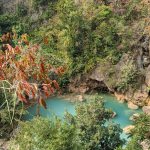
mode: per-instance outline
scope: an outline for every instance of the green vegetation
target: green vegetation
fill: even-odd
[[[128,143],[126,147],[127,148],[121,149],[123,148],[116,149],[119,150],[142,150],[141,142],[145,140],[146,139],[150,141],[150,116],[145,114],[141,114],[137,120],[136,118],[136,121],[134,123],[135,127],[132,131],[130,137],[131,135],[131,139]]]
[[[77,142],[75,130],[75,127],[63,122],[57,119],[55,121],[51,121],[46,119],[40,118],[35,118],[31,121],[29,121],[24,123],[20,123],[20,131],[18,128],[17,134],[15,137],[15,145],[19,145],[20,149],[21,150],[27,150],[25,149],[31,150],[35,149],[40,150],[68,150],[73,149],[71,150],[76,150],[80,147],[79,146]],[[14,148],[11,149],[15,149],[15,146]]]
[[[107,121],[111,118],[112,112],[104,108],[104,104],[101,98],[97,97],[90,100],[86,103],[80,104],[76,107],[76,114],[77,115],[73,116],[67,113],[64,121],[63,122],[58,119],[54,119],[52,122],[46,119],[38,118],[33,119],[32,121],[22,122],[17,130],[13,141],[15,145],[19,145],[20,150],[24,150],[28,149],[30,150],[34,149],[41,150],[49,150],[47,149],[56,150],[78,150],[76,149],[84,150],[88,149],[89,150],[93,150],[93,149],[97,150],[101,149],[106,150],[112,150],[116,148],[121,145],[123,145],[124,141],[120,139],[120,135],[123,130],[116,124],[110,124],[106,125],[106,121]]]
[[[67,86],[71,79],[79,75],[84,75],[88,73],[98,65],[102,65],[101,70],[110,78],[106,81],[114,91],[123,93],[131,88],[134,91],[137,87],[138,82],[142,77],[141,73],[142,69],[138,71],[138,65],[133,63],[138,61],[136,55],[149,55],[147,43],[141,47],[143,54],[139,54],[138,44],[148,35],[144,29],[149,29],[148,13],[148,5],[144,5],[142,0],[119,0],[111,2],[108,0],[100,0],[89,3],[84,0],[78,3],[73,0],[33,0],[30,4],[22,2],[18,3],[13,12],[5,11],[0,7],[0,36],[9,31],[12,34],[5,34],[10,38],[15,35],[19,37],[26,32],[28,34],[16,44],[23,42],[26,47],[32,44],[40,45],[40,51],[38,56],[45,56],[43,60],[47,68],[45,69],[42,62],[39,68],[44,72],[48,70],[53,70],[49,64],[55,67],[63,66],[66,72],[60,79],[55,73],[49,73],[49,76],[55,79],[59,82],[61,88],[67,90]],[[106,150],[142,150],[140,143],[146,139],[150,140],[150,118],[146,115],[141,115],[135,122],[135,128],[131,135],[131,142],[130,140],[125,148],[121,148],[125,141],[119,138],[123,130],[116,124],[108,122],[112,115],[111,110],[105,110],[103,100],[96,98],[89,102],[77,106],[75,117],[67,113],[63,122],[57,118],[54,120],[49,120],[41,118],[36,118],[30,121],[20,123],[12,141],[12,149],[16,149],[15,145],[19,145],[20,150],[32,149],[45,150],[99,150],[99,149]],[[17,95],[10,95],[12,89],[4,91],[7,86],[0,89],[0,137],[9,137],[11,132],[18,124],[24,111],[22,106],[25,103],[15,103],[17,99]],[[124,53],[131,54],[133,62],[123,62],[125,65],[116,73],[114,68]],[[34,67],[34,58],[35,52],[34,55],[22,60],[22,64],[28,64],[24,68],[31,66],[27,63],[31,62]],[[1,77],[2,73],[0,69],[0,79],[10,78],[5,72],[10,70],[11,59],[7,64],[4,72],[5,78]],[[21,70],[22,67],[20,61],[18,65],[15,59],[14,66],[20,66],[19,70],[26,73],[25,69]],[[2,44],[11,44],[7,40],[3,43],[3,39],[0,39],[0,46],[5,46]],[[41,90],[47,94],[47,87],[42,86]],[[46,108],[46,105],[43,99],[40,99],[41,105]],[[45,75],[40,75],[36,77],[41,78],[45,79]],[[31,85],[26,92],[31,93]],[[12,41],[11,45],[14,47],[16,41]],[[119,73],[120,79],[114,80]],[[37,87],[32,88],[38,93]],[[135,49],[137,49],[137,53],[133,55]],[[28,74],[33,73],[31,68]],[[58,87],[55,81],[53,86]],[[140,65],[144,68],[143,61]],[[25,91],[20,91],[23,96]],[[1,56],[5,56],[4,52]],[[4,67],[2,63],[0,67]],[[27,35],[30,39],[32,40],[28,40]],[[15,79],[12,76],[11,80]],[[32,76],[29,77],[31,81]],[[36,94],[32,93],[35,97]]]
[[[131,63],[133,62],[128,62],[126,65],[121,68],[121,76],[120,81],[121,82],[117,83],[117,87],[118,91],[124,90],[128,90],[130,87],[135,88],[136,88],[137,84],[137,81],[139,77],[140,73],[141,72],[138,72],[136,67],[135,64]]]
[[[4,91],[0,90],[0,138],[8,138],[10,137],[10,133],[11,133],[18,123],[18,122],[21,118],[22,114],[24,114],[24,111],[22,106],[21,105],[23,104],[18,104],[16,107],[15,104],[16,106],[15,102],[15,98],[17,98],[17,97],[10,95],[10,94],[7,90],[5,94],[4,95]],[[7,98],[7,102],[6,100]]]

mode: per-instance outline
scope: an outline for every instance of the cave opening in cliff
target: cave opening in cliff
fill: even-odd
[[[103,81],[91,80],[88,82],[89,91],[87,92],[94,93],[110,93],[110,91],[106,85]]]
[[[106,87],[97,87],[93,89],[93,92],[98,93],[110,93],[109,89]]]

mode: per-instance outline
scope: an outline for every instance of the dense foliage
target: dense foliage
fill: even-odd
[[[119,149],[116,150],[141,150],[143,149],[142,146],[141,142],[143,142],[145,140],[149,141],[148,142],[147,146],[148,144],[149,146],[150,140],[150,116],[145,114],[141,114],[138,119],[136,119],[134,123],[135,127],[132,131],[130,137],[131,135],[131,139],[128,143],[124,149],[121,148]]]
[[[116,124],[106,124],[106,120],[108,122],[112,115],[111,111],[104,108],[104,104],[101,98],[96,97],[84,104],[79,104],[76,108],[76,115],[72,116],[71,114],[67,113],[64,121],[57,120],[49,121],[45,119],[38,118],[34,119],[30,122],[25,122],[20,124],[18,130],[17,128],[16,134],[14,138],[14,142],[19,146],[21,150],[29,149],[30,150],[34,149],[41,150],[51,149],[52,150],[71,150],[69,149],[75,150],[80,149],[87,150],[97,150],[101,149],[106,150],[112,150],[116,148],[124,143],[124,141],[120,139],[120,135],[123,130]]]
[[[103,64],[104,71],[110,78],[108,79],[118,92],[123,92],[128,89],[132,88],[136,89],[138,79],[142,72],[137,71],[137,67],[133,62],[127,61],[125,66],[120,69],[120,80],[115,83],[113,73],[113,67],[117,64],[124,53],[133,55],[133,49],[138,48],[138,38],[149,36],[150,30],[150,20],[148,16],[150,15],[150,5],[148,0],[117,0],[113,1],[105,0],[100,0],[89,2],[82,0],[33,0],[28,3],[19,1],[13,11],[0,9],[0,35],[2,35],[0,41],[0,120],[0,136],[4,136],[9,135],[12,130],[17,124],[24,112],[22,107],[32,103],[37,103],[46,108],[46,104],[45,99],[56,91],[59,87],[57,81],[59,82],[61,87],[66,88],[70,78],[90,72],[97,64]],[[24,150],[29,149],[36,149],[43,150],[48,149],[57,150],[61,149],[68,150],[72,149],[74,150],[81,149],[96,150],[100,149],[107,150],[112,150],[120,146],[122,147],[123,142],[119,136],[122,131],[118,125],[111,123],[107,125],[107,121],[111,118],[111,111],[104,109],[103,101],[96,99],[92,101],[78,106],[76,111],[77,115],[73,116],[67,113],[64,123],[58,119],[54,121],[50,121],[40,118],[36,118],[29,122],[25,122],[21,123],[15,136],[14,143],[19,145],[20,149]],[[141,150],[140,142],[149,138],[149,116],[141,115],[139,119],[135,121],[135,128],[131,135],[132,137],[125,150]],[[64,72],[64,67],[66,70],[64,77],[58,76]],[[107,67],[104,65],[109,62]],[[29,39],[31,36],[31,42]]]
[[[75,128],[74,126],[71,126],[66,123],[64,123],[61,121],[57,119],[55,121],[51,121],[46,119],[40,118],[35,118],[31,121],[29,121],[24,123],[20,123],[19,128],[21,128],[16,130],[17,134],[15,137],[15,141],[13,146],[12,149],[16,149],[15,145],[19,145],[19,150],[27,150],[25,149],[32,150],[71,150],[76,150],[80,147],[79,146],[77,142]]]
[[[50,64],[45,61],[44,55],[41,57],[39,53],[39,46],[30,44],[26,34],[22,35],[20,40],[14,32],[13,36],[9,33],[2,35],[2,50],[0,53],[0,90],[1,94],[0,109],[1,107],[0,114],[0,123],[2,135],[3,136],[3,127],[9,125],[13,127],[14,121],[16,122],[16,119],[21,119],[23,108],[20,107],[20,101],[24,104],[29,105],[36,103],[46,108],[46,104],[45,100],[50,96],[56,92],[56,90],[59,90],[59,86],[56,80],[51,78],[51,74],[53,73],[53,76],[61,75],[65,70],[61,67],[57,68],[53,68]],[[13,46],[9,45],[13,43]]]

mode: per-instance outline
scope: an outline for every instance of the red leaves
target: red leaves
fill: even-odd
[[[54,87],[58,90],[59,90],[59,86],[56,80],[53,80]]]
[[[5,43],[6,49],[4,52],[0,52],[0,82],[3,82],[4,79],[10,83],[10,86],[11,92],[16,92],[17,94],[18,99],[23,102],[26,103],[32,100],[39,102],[42,107],[46,108],[46,104],[44,99],[55,93],[56,91],[60,89],[60,88],[56,80],[51,80],[49,77],[49,72],[57,72],[58,76],[64,72],[64,68],[60,67],[56,69],[46,62],[45,57],[39,57],[38,52],[39,46],[37,45],[30,46],[26,34],[24,34],[21,38],[19,45],[14,48],[10,45]],[[2,40],[5,41],[11,38],[10,35],[6,35],[2,37]],[[49,39],[45,39],[45,44],[47,44]],[[27,45],[24,49],[22,42]],[[18,37],[15,36],[16,40]]]
[[[45,73],[45,69],[43,61],[40,65],[40,72]]]
[[[43,40],[44,44],[47,45],[48,45],[49,42],[48,37],[45,37]]]
[[[25,97],[25,96],[18,92],[17,93],[18,99],[23,102],[28,103],[28,102]]]

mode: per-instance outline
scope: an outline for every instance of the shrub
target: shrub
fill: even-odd
[[[23,17],[27,15],[28,14],[28,10],[27,5],[26,7],[23,3],[19,3],[17,6],[17,10],[16,13],[19,17]]]
[[[51,121],[46,119],[40,118],[35,118],[31,121],[29,121],[20,123],[18,131],[16,137],[15,135],[15,140],[13,144],[17,144],[18,146],[19,144],[19,150],[27,150],[25,149],[32,150],[76,150],[79,148],[76,137],[76,131],[74,127],[75,126],[71,126],[64,122],[64,123],[57,119],[55,121]],[[12,149],[16,149],[14,147],[12,145]]]
[[[30,150],[34,149],[41,150],[78,150],[76,149],[83,150],[100,150],[98,149],[107,150],[113,150],[124,143],[124,141],[120,139],[120,135],[122,130],[119,125],[113,124],[107,124],[106,122],[110,119],[112,115],[112,111],[105,109],[103,101],[97,97],[83,104],[77,105],[76,110],[77,115],[73,116],[67,112],[63,121],[58,119],[50,120],[39,118],[34,118],[33,120],[21,123],[19,125],[17,134],[13,137],[12,145],[19,145],[20,150],[24,150],[28,149]]]
[[[116,88],[120,91],[121,90],[126,90],[130,87],[135,88],[137,85],[137,78],[139,77],[139,73],[136,68],[136,67],[132,62],[128,62],[128,63],[124,65],[121,69],[121,76],[118,83],[117,82],[117,87],[119,88]]]
[[[108,110],[104,108],[104,103],[101,98],[96,96],[96,97],[93,98],[86,103],[77,105],[76,109],[76,113],[77,113],[75,117],[69,115],[67,116],[69,119],[71,124],[74,124],[76,127],[78,132],[77,133],[79,140],[80,144],[84,146],[82,147],[86,150],[101,150],[99,149],[106,150],[113,150],[124,143],[124,140],[120,139],[120,135],[122,131],[122,130],[119,126],[119,125],[112,123],[108,123],[108,120],[111,118],[112,112],[111,110]]]

